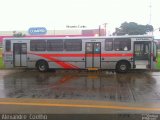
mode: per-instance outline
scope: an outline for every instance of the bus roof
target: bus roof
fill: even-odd
[[[83,37],[16,37],[8,38],[4,38],[4,40],[22,40],[23,38],[23,40],[38,39],[98,39],[113,38],[155,38],[153,36],[147,35],[125,35],[121,36],[100,36],[96,37],[98,36],[86,37],[81,36]]]

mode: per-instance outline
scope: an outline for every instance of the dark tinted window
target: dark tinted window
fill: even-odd
[[[33,51],[45,51],[46,49],[46,41],[44,40],[31,40],[30,43],[30,50]]]
[[[14,53],[16,54],[20,54],[21,52],[21,44],[17,43],[14,43]]]
[[[94,53],[99,53],[100,55],[101,49],[101,43],[94,43]]]
[[[47,40],[47,50],[50,51],[63,51],[63,40],[59,39],[55,40]]]
[[[65,40],[65,50],[68,51],[81,51],[82,49],[82,40],[80,39],[69,39]]]
[[[7,53],[8,52],[11,51],[11,41],[10,40],[6,40],[6,45],[5,43],[6,47],[5,45],[6,48]]]
[[[105,42],[105,50],[108,51],[112,51],[113,49],[113,39],[106,39]]]
[[[21,54],[27,54],[27,44],[26,43],[22,43],[21,46]]]
[[[91,43],[86,43],[86,53],[92,53],[93,51],[93,44]]]
[[[131,50],[131,40],[128,38],[118,38],[114,39],[114,50],[119,51],[127,51]]]

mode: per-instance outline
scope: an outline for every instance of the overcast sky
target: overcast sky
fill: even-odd
[[[108,23],[107,27],[111,31],[113,31],[115,27],[119,27],[121,23],[126,22],[124,21],[131,22],[136,22],[140,24],[149,24],[150,12],[149,6],[150,4],[150,0],[0,0],[0,16],[1,14],[0,23],[0,31],[9,30],[27,30],[31,27],[45,27],[48,29],[66,29],[66,25],[84,25],[88,28],[98,28],[99,24]],[[152,5],[152,9],[151,24],[156,28],[160,27],[160,0],[151,0]]]

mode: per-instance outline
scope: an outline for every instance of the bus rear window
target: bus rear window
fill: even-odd
[[[12,51],[11,50],[11,41],[10,40],[6,40],[5,46],[6,50],[6,52]]]

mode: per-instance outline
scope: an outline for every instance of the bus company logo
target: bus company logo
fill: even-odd
[[[47,29],[44,27],[31,27],[30,29],[29,27],[28,33],[32,35],[42,35],[47,33]]]

